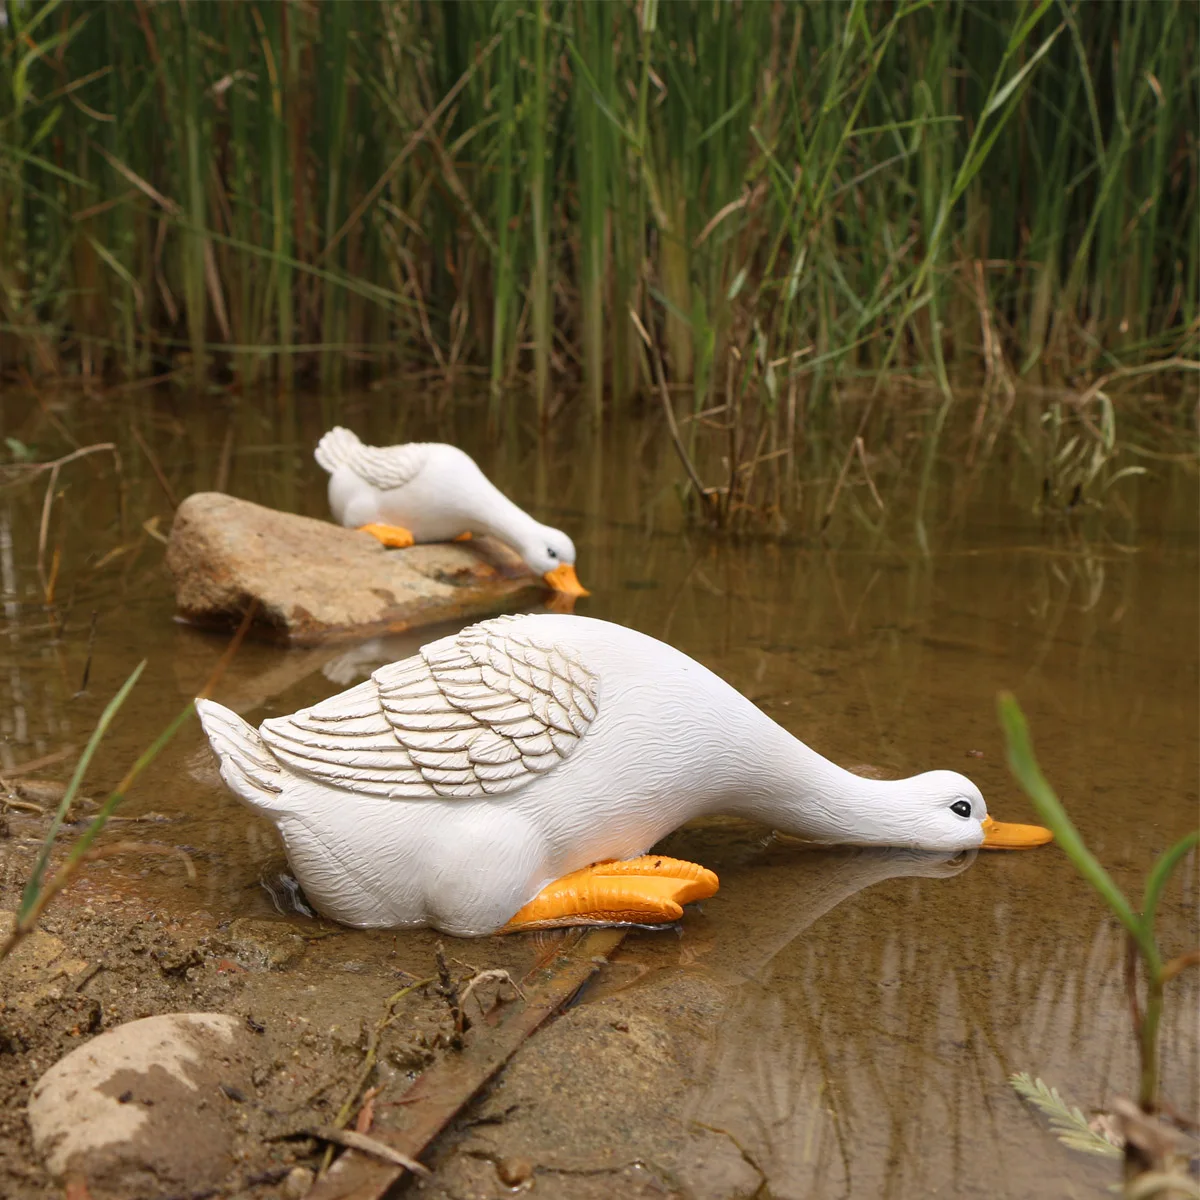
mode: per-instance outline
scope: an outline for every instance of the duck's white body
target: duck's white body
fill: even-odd
[[[470,456],[454,446],[437,443],[411,443],[386,447],[366,446],[352,431],[337,426],[322,437],[314,454],[319,465],[329,473],[328,496],[333,517],[344,526],[355,528],[380,524],[408,530],[416,542],[450,541],[465,533],[493,536],[513,547],[540,576],[575,561],[575,547],[565,533],[541,524],[506,497],[486,477]]]
[[[957,850],[981,845],[986,807],[976,787],[961,775],[941,771],[893,782],[862,779],[839,768],[801,743],[708,669],[653,638],[611,623],[582,617],[550,614],[496,618],[425,646],[415,657],[378,669],[369,680],[292,716],[269,719],[256,731],[231,712],[208,700],[196,704],[230,789],[276,824],[306,895],[324,914],[354,926],[434,926],[452,935],[481,935],[498,929],[548,883],[597,860],[635,858],[692,817],[715,812],[743,815],[818,841]],[[967,800],[969,820],[946,807]]]

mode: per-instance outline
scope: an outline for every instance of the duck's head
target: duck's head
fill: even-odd
[[[554,590],[569,596],[585,596],[589,594],[576,577],[575,566],[576,552],[571,537],[559,530],[539,524],[521,544],[519,550],[527,564]]]
[[[955,771],[936,770],[894,783],[892,787],[903,789],[901,801],[878,813],[879,824],[900,825],[886,840],[891,844],[904,845],[931,851],[961,851],[975,849],[1026,849],[1042,845],[1052,840],[1052,832],[1040,826],[998,822],[992,819],[980,790],[972,781]]]

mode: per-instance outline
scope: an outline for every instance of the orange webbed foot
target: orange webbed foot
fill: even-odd
[[[412,546],[415,541],[414,535],[408,529],[384,523],[370,523],[359,527],[359,531],[370,534],[387,547],[396,548],[406,548]]]
[[[697,864],[658,855],[647,855],[636,859],[596,863],[571,873],[548,885],[503,927],[502,932],[585,925],[654,924],[674,922],[681,917],[684,904],[710,897],[719,889],[716,874]]]

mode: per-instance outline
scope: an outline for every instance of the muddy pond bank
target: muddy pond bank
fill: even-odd
[[[420,1193],[448,1197],[509,1195],[513,1180],[543,1196],[1094,1195],[1116,1177],[1113,1165],[1062,1148],[1006,1083],[1013,1070],[1039,1075],[1091,1112],[1133,1087],[1135,1064],[1121,978],[1121,938],[1057,852],[946,863],[900,855],[814,852],[737,823],[715,823],[676,834],[662,849],[716,869],[722,891],[674,930],[630,934],[564,1015],[532,1037],[424,1159],[436,1172]],[[584,432],[556,433],[542,454],[523,434],[493,441],[455,413],[395,429],[370,406],[338,411],[372,435],[459,439],[516,500],[573,535],[590,596],[577,611],[630,624],[679,646],[730,680],[785,726],[834,759],[895,776],[938,765],[966,771],[1003,819],[1032,817],[1005,770],[994,692],[1012,687],[1027,711],[1040,756],[1093,848],[1123,885],[1134,888],[1156,854],[1193,824],[1198,800],[1196,474],[1171,461],[1119,484],[1105,509],[1065,522],[1033,516],[1038,480],[1014,449],[972,475],[954,453],[970,430],[953,434],[925,497],[930,555],[919,554],[901,483],[882,531],[840,511],[826,543],[709,540],[680,529],[672,468],[630,429],[595,446]],[[316,1143],[266,1139],[338,1115],[390,996],[436,973],[434,934],[346,931],[296,912],[275,835],[226,794],[194,724],[138,785],[111,836],[187,850],[195,880],[174,854],[126,854],[96,862],[50,912],[41,949],[0,1013],[0,1193],[21,1199],[54,1194],[30,1148],[22,1107],[35,1078],[59,1055],[112,1023],[163,1010],[226,1011],[265,1027],[244,1114],[228,1195],[284,1196],[288,1170],[320,1164]],[[45,561],[60,547],[56,611],[46,612],[37,566],[42,486],[0,492],[0,560],[4,573],[2,776],[61,783],[101,707],[140,657],[150,661],[89,777],[87,795],[99,797],[211,672],[225,641],[175,624],[160,540],[171,518],[163,485],[129,447],[122,534],[112,477],[81,463],[55,507]],[[160,403],[101,418],[74,404],[55,413],[78,440],[123,439],[136,419],[179,496],[223,482],[232,495],[322,516],[324,480],[309,455],[327,414],[302,406],[291,414],[188,415]],[[358,645],[291,651],[245,644],[215,696],[254,721],[310,703],[450,629],[435,628]],[[374,1122],[400,1121],[396,1099],[423,1068],[444,1056],[454,1025],[445,999],[428,989],[411,992],[379,1039]],[[1197,1109],[1194,976],[1180,979],[1165,1025],[1166,1091],[1182,1111]],[[520,984],[562,941],[547,935],[445,943],[457,974],[504,969]],[[28,807],[4,814],[0,909],[13,909],[44,822]],[[1196,942],[1194,864],[1165,902],[1163,941],[1181,950]],[[57,455],[56,431],[34,412],[5,431]],[[87,688],[81,689],[93,609],[97,613]],[[63,754],[30,774],[21,764]]]

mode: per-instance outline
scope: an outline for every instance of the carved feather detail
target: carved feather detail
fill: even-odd
[[[558,765],[575,751],[597,713],[599,679],[571,649],[513,632],[514,617],[498,617],[426,646],[415,657],[378,669],[368,681],[291,716],[268,719],[261,727],[261,736],[281,763],[292,771],[328,785],[387,798],[481,797],[512,792]]]
[[[369,485],[382,490],[399,488],[410,482],[425,466],[428,456],[428,445],[424,443],[411,443],[386,447],[365,446],[353,432],[342,427],[335,427],[322,437],[315,451],[315,458],[320,466],[331,473],[339,466],[346,466]]]

